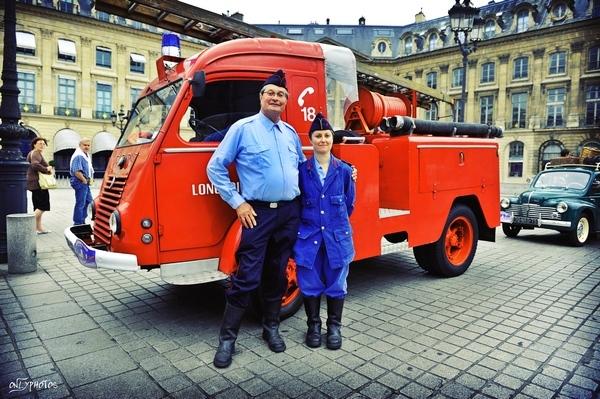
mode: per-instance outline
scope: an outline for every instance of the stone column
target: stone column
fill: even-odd
[[[41,115],[54,115],[54,107],[57,103],[57,89],[58,78],[54,76],[52,70],[53,60],[55,60],[57,56],[57,46],[53,38],[53,31],[48,29],[41,29],[42,42],[40,47],[42,68],[40,77],[41,97],[40,106],[41,104]]]
[[[544,66],[543,61],[545,52],[545,48],[541,48],[533,50],[533,64],[532,68],[533,78],[533,84],[528,102],[531,106],[527,108],[527,113],[529,120],[529,129],[538,129],[542,126],[546,126],[544,121],[546,114],[546,100],[542,91],[542,79],[544,75]]]
[[[77,97],[81,98],[81,117],[87,119],[91,120],[96,101],[95,95],[96,91],[95,84],[91,78],[91,69],[94,62],[95,64],[95,53],[91,46],[91,39],[89,38],[81,37],[81,73],[82,75],[80,80],[81,84],[81,95]]]
[[[508,69],[508,61],[511,55],[507,54],[503,54],[499,56],[499,68],[497,76],[498,88],[497,100],[497,104],[495,116],[494,121],[494,125],[506,128],[506,118],[507,114],[506,109],[506,91],[507,81],[509,80],[510,72]]]
[[[478,114],[477,109],[477,105],[475,99],[475,90],[478,84],[477,80],[477,72],[478,60],[468,60],[467,87],[467,98],[465,110],[465,115],[464,122],[468,122],[471,123],[477,121],[474,116]]]
[[[447,93],[449,89],[449,81],[448,76],[449,64],[444,64],[440,66],[440,75],[438,85],[438,90],[443,91],[441,92]],[[436,105],[438,105],[438,118],[445,116],[450,115],[450,117],[441,119],[445,121],[449,121],[453,120],[452,117],[452,110],[449,104],[444,102],[440,102]]]
[[[581,118],[585,115],[585,101],[584,97],[585,93],[581,91],[580,78],[581,75],[582,51],[584,44],[583,40],[578,42],[571,43],[571,54],[567,68],[567,73],[571,79],[570,89],[568,92],[565,110],[566,116],[566,127],[579,127]],[[577,111],[582,111],[584,115],[582,115]]]

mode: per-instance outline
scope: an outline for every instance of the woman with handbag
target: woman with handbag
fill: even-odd
[[[46,234],[50,232],[42,226],[42,217],[43,213],[50,210],[49,190],[40,188],[39,179],[39,173],[50,175],[53,173],[53,169],[44,158],[42,153],[47,144],[47,140],[41,137],[37,137],[32,140],[31,145],[32,149],[26,158],[29,163],[27,171],[27,189],[32,192],[32,198],[36,224],[36,230],[37,234]]]

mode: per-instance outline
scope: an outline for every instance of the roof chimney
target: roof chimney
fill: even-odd
[[[421,8],[420,12],[415,15],[415,23],[419,23],[427,21],[426,20],[425,14],[423,13],[422,8]]]
[[[235,13],[230,16],[230,17],[239,21],[243,22],[244,15],[243,14],[239,12],[235,12]]]
[[[364,26],[366,22],[366,20],[364,16],[361,16],[359,19],[359,24],[360,26]]]
[[[327,18],[326,20],[326,24],[329,25],[330,23],[330,18]]]

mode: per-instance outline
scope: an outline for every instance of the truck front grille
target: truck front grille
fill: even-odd
[[[94,225],[94,236],[96,240],[105,243],[106,245],[110,244],[111,236],[111,232],[109,226],[109,220],[110,216],[120,202],[127,176],[123,176],[117,177],[113,175],[110,175],[104,179],[102,188],[96,210],[96,215]]]

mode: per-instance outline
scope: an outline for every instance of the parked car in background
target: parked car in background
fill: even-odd
[[[556,230],[564,234],[572,245],[581,246],[585,244],[590,237],[600,231],[600,165],[557,165],[551,166],[534,177],[528,189],[516,197],[502,198],[500,202],[501,212],[500,217],[504,234],[509,237],[516,237],[522,229],[529,229],[540,228]]]

